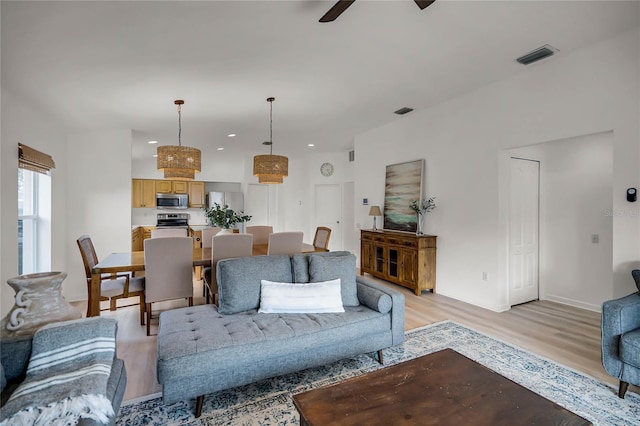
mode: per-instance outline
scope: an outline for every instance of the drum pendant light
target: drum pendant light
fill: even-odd
[[[270,149],[270,153],[268,154],[254,156],[253,170],[253,174],[258,177],[258,182],[266,184],[279,184],[283,183],[283,178],[288,176],[288,157],[272,154],[273,140],[273,122],[272,118],[273,102],[276,98],[270,97],[266,99],[270,104],[270,138],[268,142],[263,142],[264,145],[269,145]]]
[[[173,104],[177,105],[178,113],[178,146],[171,145],[161,146],[157,147],[157,169],[164,172],[164,178],[170,180],[193,180],[196,172],[201,172],[201,151],[196,148],[181,145],[181,107],[185,102],[182,100],[175,100]]]

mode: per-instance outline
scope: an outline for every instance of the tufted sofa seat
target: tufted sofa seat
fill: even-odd
[[[291,282],[313,279],[307,267],[316,255],[276,256],[262,256],[220,261],[218,265],[218,278],[221,306],[203,305],[163,312],[159,318],[157,370],[158,380],[163,386],[163,402],[167,404],[190,398],[199,397],[195,415],[199,415],[203,395],[221,390],[296,371],[325,364],[362,353],[374,352],[402,343],[404,336],[404,297],[401,293],[355,275],[355,259],[337,259],[341,256],[354,256],[347,252],[319,254],[333,265],[341,264],[332,274],[354,276],[357,302],[344,304],[345,313],[312,313],[301,314],[259,313],[255,298],[255,291],[261,279],[287,279]],[[225,307],[225,296],[227,301],[237,301],[239,305]],[[353,271],[344,271],[347,264],[353,264]],[[243,304],[252,308],[236,312]]]

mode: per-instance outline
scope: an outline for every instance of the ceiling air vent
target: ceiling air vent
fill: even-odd
[[[413,111],[413,109],[408,107],[404,107],[399,109],[395,111],[394,112],[394,113],[399,115],[403,115],[412,111]]]
[[[559,50],[549,45],[545,45],[528,53],[516,59],[516,61],[524,65],[527,65],[545,58],[553,55],[553,54]]]

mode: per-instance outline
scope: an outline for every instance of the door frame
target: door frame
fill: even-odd
[[[340,207],[339,211],[340,217],[339,222],[340,234],[340,240],[338,244],[340,250],[344,249],[344,198],[344,189],[342,183],[315,183],[313,186],[313,213],[311,225],[311,235],[315,235],[315,231],[318,223],[317,218],[317,213],[316,198],[317,188],[321,186],[325,187],[330,186],[336,186],[339,190],[339,195]],[[335,236],[332,231],[330,242],[333,241],[335,242]]]
[[[544,222],[541,217],[545,207],[545,202],[543,190],[544,186],[544,161],[534,155],[525,155],[519,154],[522,148],[504,149],[498,152],[498,219],[499,233],[497,279],[499,292],[497,305],[495,309],[499,312],[507,311],[511,309],[509,294],[510,290],[509,283],[509,245],[510,241],[509,220],[509,191],[511,182],[510,171],[510,161],[512,157],[539,162],[539,202],[538,207],[539,211],[538,220],[538,268],[540,272],[540,264],[544,256]],[[545,292],[544,281],[540,279],[540,275],[538,271],[538,290],[539,300],[545,300]]]

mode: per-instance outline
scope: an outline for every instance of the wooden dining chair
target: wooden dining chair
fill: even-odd
[[[268,243],[269,235],[273,233],[273,226],[247,226],[245,229],[245,233],[253,235],[253,245],[267,245]]]
[[[303,238],[303,232],[294,231],[296,232],[280,232],[274,233],[269,236],[268,244],[267,255],[278,255],[285,254],[290,256],[302,252]]]
[[[329,241],[331,233],[331,228],[321,226],[317,226],[315,234],[313,244],[314,248],[328,250]]]
[[[144,254],[145,272],[146,328],[147,336],[150,336],[150,321],[152,317],[152,303],[156,302],[186,298],[189,306],[193,306],[193,238],[186,237],[174,237],[152,238],[144,241]]]
[[[132,297],[139,297],[140,313],[140,323],[144,326],[145,316],[145,277],[134,277],[130,274],[103,274],[100,284],[100,295],[92,295],[91,290],[92,270],[99,262],[93,243],[89,235],[82,235],[76,240],[81,254],[84,266],[89,297],[99,297],[101,301],[110,301],[110,311],[115,311],[117,307],[117,300]],[[91,314],[89,310],[91,304],[89,299],[87,317]]]
[[[216,275],[216,270],[217,262],[222,259],[252,256],[253,244],[253,235],[249,234],[220,234],[212,237],[211,260],[211,268],[205,268],[204,276],[207,289],[206,300],[208,304],[211,298],[214,304],[217,304],[217,297],[218,291]]]
[[[187,237],[187,229],[181,228],[162,228],[160,229],[155,229],[151,231],[151,238],[179,237]]]

